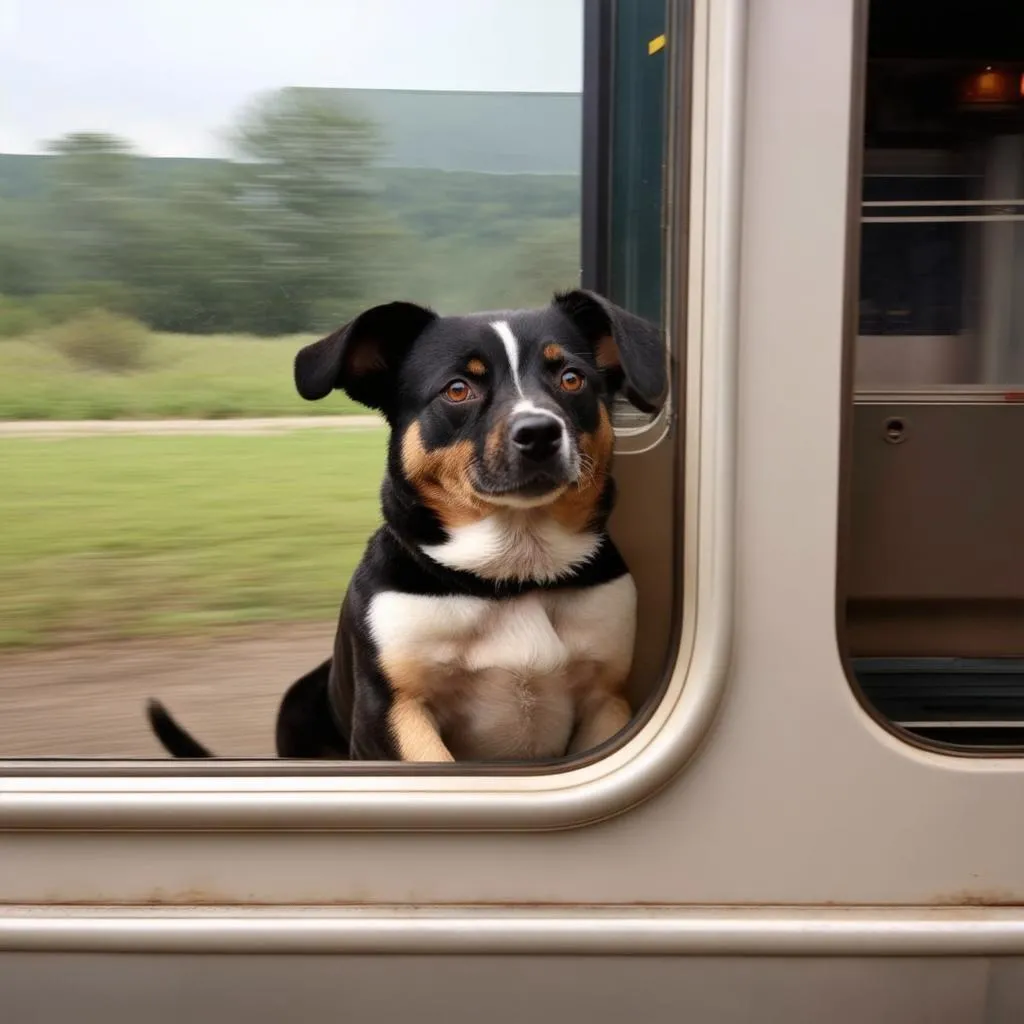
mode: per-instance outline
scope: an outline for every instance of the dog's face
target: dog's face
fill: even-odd
[[[499,508],[545,508],[567,528],[582,529],[592,518],[604,492],[614,442],[608,403],[621,387],[640,409],[657,410],[665,389],[664,353],[658,329],[591,293],[574,290],[541,309],[442,318],[422,307],[400,302],[372,308],[326,338],[300,351],[295,362],[296,383],[302,396],[315,400],[340,387],[362,404],[382,410],[392,427],[391,470],[404,476],[446,529],[475,522]]]
[[[398,429],[403,433],[403,467],[407,477],[422,487],[437,479],[451,498],[442,518],[471,513],[479,505],[530,507],[553,503],[571,487],[603,470],[611,453],[612,431],[604,401],[604,386],[592,352],[566,318],[554,309],[439,319],[425,327],[397,376],[400,402]]]

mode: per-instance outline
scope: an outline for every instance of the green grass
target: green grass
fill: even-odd
[[[317,415],[367,412],[339,392],[318,403],[305,402],[295,391],[291,369],[295,352],[311,338],[260,339],[234,336],[186,336],[153,334],[143,370],[129,373],[104,373],[81,369],[55,349],[36,338],[0,340],[0,419],[52,419],[220,418],[248,416]]]
[[[336,616],[346,582],[378,520],[378,492],[383,466],[385,432],[316,430],[272,436],[234,437],[96,437],[62,440],[0,439],[0,647],[52,645],[78,639],[103,639],[208,632],[224,627],[266,622],[331,620]]]

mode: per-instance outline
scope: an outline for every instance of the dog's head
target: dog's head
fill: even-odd
[[[565,525],[581,530],[592,519],[604,493],[614,443],[609,404],[619,390],[642,411],[659,409],[667,386],[664,350],[659,329],[591,292],[577,290],[557,295],[547,308],[446,317],[413,303],[395,302],[371,308],[332,334],[300,351],[294,363],[298,392],[308,400],[321,399],[335,389],[384,414],[392,429],[390,469],[402,475],[446,529],[473,522],[500,508],[547,508]]]

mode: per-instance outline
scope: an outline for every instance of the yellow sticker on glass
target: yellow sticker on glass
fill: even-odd
[[[648,54],[653,55],[665,47],[666,42],[666,38],[664,34],[662,34],[649,41],[648,46]]]

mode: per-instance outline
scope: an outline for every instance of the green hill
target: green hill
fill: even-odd
[[[371,302],[401,294],[419,297],[448,310],[528,305],[579,279],[580,96],[571,94],[445,93],[333,90],[292,89],[257,100],[255,136],[245,121],[238,137],[261,140],[236,161],[131,156],[130,141],[70,132],[59,155],[0,155],[0,337],[24,333],[32,323],[49,322],[97,305],[135,317],[156,330],[183,333],[285,334],[323,329]],[[359,117],[374,121],[382,146],[376,152]]]

